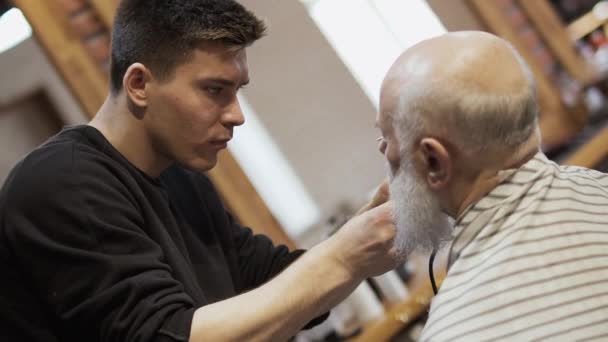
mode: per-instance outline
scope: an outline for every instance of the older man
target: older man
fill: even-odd
[[[382,132],[381,150],[388,162],[391,178],[391,195],[395,202],[398,232],[396,240],[402,251],[439,249],[445,242],[451,241],[447,276],[432,303],[428,320],[422,335],[422,341],[545,340],[594,340],[608,337],[608,175],[582,168],[558,166],[541,154],[534,80],[527,66],[509,43],[491,34],[480,32],[455,32],[422,42],[404,52],[390,69],[382,86],[378,124]]]

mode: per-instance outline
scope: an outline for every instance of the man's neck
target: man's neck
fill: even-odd
[[[457,219],[460,217],[467,207],[483,198],[486,194],[490,192],[500,184],[502,180],[499,175],[497,171],[483,171],[475,181],[470,186],[470,190],[465,198],[461,202],[454,217]]]
[[[151,177],[158,177],[171,163],[171,161],[163,157],[156,151],[144,126],[140,119],[136,118],[134,114],[129,111],[125,99],[119,96],[108,96],[94,118],[89,125],[98,129],[116,150],[120,152],[123,156],[137,168]]]
[[[470,189],[465,197],[460,201],[460,205],[456,206],[457,210],[454,217],[458,219],[466,209],[472,204],[478,201],[495,188],[504,180],[500,174],[500,170],[517,169],[532,159],[539,150],[538,140],[534,138],[516,152],[504,158],[504,162],[496,164],[499,166],[482,170],[475,179],[463,187]]]

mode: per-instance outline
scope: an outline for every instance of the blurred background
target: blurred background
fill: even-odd
[[[393,61],[404,49],[420,41],[453,30],[487,30],[510,40],[531,66],[538,83],[544,153],[558,162],[608,171],[608,100],[608,4],[603,1],[585,0],[241,0],[244,4],[267,22],[270,34],[248,50],[251,83],[240,95],[248,123],[235,131],[235,138],[210,176],[228,206],[243,223],[289,246],[310,247],[333,232],[365,202],[385,176],[382,156],[378,153],[375,138],[380,134],[374,127],[381,81]],[[111,22],[117,0],[0,0],[0,185],[16,162],[66,125],[87,123],[106,96]],[[301,340],[415,340],[431,295],[422,255],[420,261],[415,257],[386,278],[371,280],[322,327],[297,337]]]

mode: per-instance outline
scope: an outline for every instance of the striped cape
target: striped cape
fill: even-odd
[[[432,301],[427,322],[420,341],[608,341],[608,175],[586,168],[559,166],[539,153],[519,169],[505,171],[505,180],[484,197],[466,210],[457,222],[454,232],[455,238],[450,248],[447,275],[438,293]]]

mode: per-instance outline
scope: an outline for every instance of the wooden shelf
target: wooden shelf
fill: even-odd
[[[403,302],[385,305],[385,314],[380,319],[369,322],[364,326],[361,334],[348,340],[350,342],[387,341],[396,336],[418,319],[428,310],[431,301],[434,295],[430,281],[428,271],[428,265],[429,255],[423,254],[411,256],[409,260],[415,265],[413,274],[407,285],[410,295]],[[438,288],[445,277],[445,260],[447,260],[446,250],[444,250],[437,255],[435,263],[435,276]]]
[[[562,164],[580,166],[590,168],[594,168],[600,163],[608,158],[608,127],[605,127],[596,134],[587,142],[579,148],[566,159]],[[572,42],[582,39],[597,29],[602,28],[608,37],[608,1],[600,1],[594,6],[592,10],[568,25],[566,29]],[[605,78],[605,74],[601,76],[597,75],[595,82],[599,78]]]
[[[117,0],[89,0],[92,6],[94,7],[104,23],[108,27],[112,27],[114,14],[119,1]]]
[[[578,41],[600,27],[604,27],[605,32],[606,30],[605,24],[608,23],[608,1],[601,1],[596,4],[592,10],[568,25],[567,30],[570,37],[571,41]]]
[[[364,328],[362,333],[349,341],[354,342],[383,341],[387,341],[400,333],[405,328],[420,317],[428,308],[431,300],[434,295],[430,283],[423,286],[413,289],[411,297],[403,302],[389,306],[383,318],[379,320],[372,322]],[[440,276],[437,280],[439,283],[443,280],[444,276]]]
[[[581,132],[588,123],[588,111],[583,101],[586,88],[596,85],[605,80],[606,76],[599,73],[595,66],[586,61],[574,48],[577,40],[602,27],[608,32],[608,1],[601,1],[594,6],[593,10],[568,25],[562,21],[558,13],[549,0],[468,0],[469,4],[489,30],[511,42],[530,66],[537,82],[537,92],[541,110],[539,122],[543,139],[543,149],[547,150],[569,144]],[[598,134],[580,149],[567,159],[564,163],[593,167],[608,156],[608,132]],[[578,83],[580,90],[573,103],[571,98],[566,102],[553,74],[557,68],[561,75],[567,75]],[[550,57],[545,58],[550,64],[543,65],[542,61],[534,51],[539,49],[548,51]]]
[[[577,52],[574,47],[574,42],[568,29],[564,24],[556,11],[549,2],[544,0],[540,1],[519,0],[518,2],[547,44],[570,75],[582,85],[588,85],[595,82],[597,72],[594,67],[586,62]]]
[[[24,0],[14,0],[15,5],[21,9],[33,28],[35,36],[43,47],[49,58],[56,67],[68,86],[88,115],[92,117],[104,101],[107,90],[107,81],[83,48],[79,39],[70,29],[65,18],[61,16],[56,4],[51,1],[35,2]]]
[[[547,6],[533,5],[529,4],[524,1],[519,2],[515,0],[501,1],[469,0],[468,4],[486,26],[488,30],[510,41],[529,65],[536,81],[538,99],[541,109],[540,118],[543,136],[546,143],[551,146],[564,143],[558,139],[575,135],[583,127],[587,117],[587,112],[581,105],[580,97],[575,104],[566,104],[558,87],[550,72],[553,67],[544,63],[557,63],[561,56],[554,53],[553,49],[564,44],[568,39],[567,32],[563,29],[552,34],[557,41],[551,44],[545,43],[547,39],[536,27],[542,26],[545,21],[557,26],[557,19],[539,19],[548,12]],[[562,56],[570,56],[572,70],[581,66],[582,62],[573,55],[571,44],[560,49]],[[585,80],[589,78],[586,71],[579,71],[579,76]],[[546,0],[539,0],[534,2],[546,2]],[[550,124],[542,124],[543,120]],[[539,51],[543,53],[539,58]],[[546,129],[556,130],[550,132]],[[527,3],[523,7],[521,3]],[[534,13],[533,17],[528,13]]]
[[[608,127],[604,127],[600,132],[596,134],[586,143],[566,159],[562,164],[580,166],[590,168],[592,168],[608,158]]]

